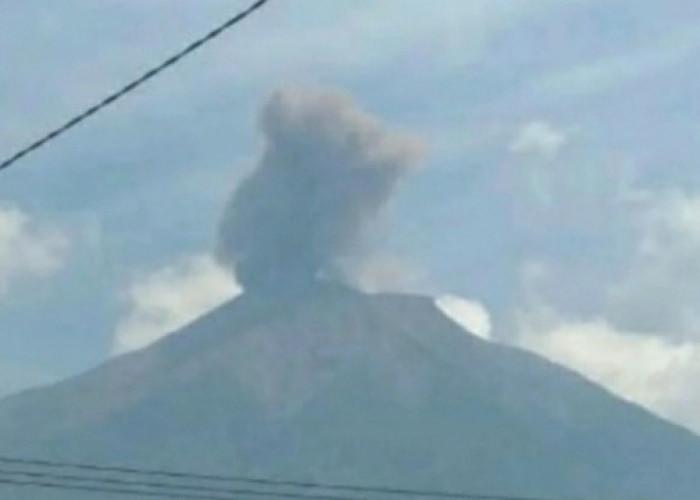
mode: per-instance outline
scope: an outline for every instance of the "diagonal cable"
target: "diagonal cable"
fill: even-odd
[[[203,46],[262,7],[269,0],[257,0],[257,1],[224,23],[218,26],[202,37],[196,40],[183,49],[118,90],[91,107],[7,158],[0,163],[0,171],[4,170],[31,153],[63,134],[106,107],[114,103],[159,74],[177,63],[182,59]]]

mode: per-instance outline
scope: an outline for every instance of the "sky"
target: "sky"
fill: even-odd
[[[219,225],[232,193],[258,162],[264,147],[259,115],[275,91],[337,92],[387,125],[420,141],[421,161],[401,179],[371,237],[372,254],[353,270],[356,285],[371,291],[413,291],[437,296],[439,305],[485,338],[526,348],[578,371],[617,394],[700,433],[700,399],[693,387],[700,370],[700,173],[696,161],[700,124],[700,5],[692,0],[445,0],[439,4],[418,0],[270,0],[269,5],[244,23],[115,105],[0,175],[0,395],[76,374],[117,354],[146,345],[242,291],[239,283],[214,257]],[[0,0],[0,151],[4,157],[138,75],[246,5],[243,0],[144,1]]]

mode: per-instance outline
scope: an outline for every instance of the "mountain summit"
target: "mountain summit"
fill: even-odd
[[[442,314],[429,297],[399,295],[368,295],[330,284],[318,284],[295,296],[243,295],[148,348],[112,359],[94,370],[61,383],[19,394],[0,402],[0,449],[4,454],[65,460],[347,484],[474,492],[488,494],[607,500],[696,500],[700,485],[700,438],[614,396],[576,374],[529,353],[483,340],[465,331]],[[17,491],[2,498],[59,498],[53,492]]]

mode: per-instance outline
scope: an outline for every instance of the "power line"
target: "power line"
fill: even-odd
[[[356,497],[319,495],[279,490],[238,489],[206,486],[198,486],[193,484],[173,483],[154,481],[125,479],[84,475],[74,475],[22,470],[0,470],[0,478],[4,479],[8,476],[26,478],[25,481],[58,482],[57,484],[63,484],[83,486],[96,485],[100,487],[117,488],[121,489],[128,488],[137,491],[145,491],[151,493],[160,493],[164,495],[174,492],[179,495],[185,495],[185,498],[191,498],[201,500],[229,500],[244,495],[258,498],[263,497],[296,500],[360,500]]]
[[[30,480],[23,480],[5,479],[0,477],[0,485],[20,487],[28,487],[72,491],[108,493],[130,496],[165,498],[173,498],[191,500],[230,500],[222,497],[212,497],[196,496],[188,494],[180,494],[172,492],[163,492],[139,490],[126,488],[63,484],[58,482]]]
[[[115,494],[126,496],[179,499],[186,500],[233,500],[237,497],[226,497],[208,496],[188,494],[181,494],[173,492],[167,492],[149,491],[116,487],[62,484],[58,482],[31,480],[25,480],[27,481],[0,478],[0,485],[19,487],[27,487],[68,491],[81,492],[91,492]],[[266,495],[270,498],[274,498],[274,495]]]
[[[212,40],[262,7],[269,0],[258,0],[244,10],[198,39],[157,66],[151,69],[138,78],[132,81],[117,91],[111,94],[98,103],[76,116],[6,159],[0,163],[0,171],[9,167],[24,157],[60,136],[80,123],[128,94],[160,73],[177,63],[182,59]]]
[[[457,492],[450,492],[376,486],[361,486],[334,484],[308,481],[290,481],[248,477],[192,473],[166,470],[113,466],[34,459],[24,459],[0,456],[0,463],[27,466],[77,470],[95,472],[129,474],[138,476],[163,477],[168,478],[243,484],[272,487],[301,489],[334,492],[344,492],[350,494],[376,494],[420,498],[431,498],[465,500],[563,500],[560,499],[511,495],[484,494]],[[301,498],[314,498],[304,494]]]

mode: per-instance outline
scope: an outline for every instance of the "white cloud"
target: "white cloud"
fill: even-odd
[[[700,196],[690,196],[675,192],[656,195],[650,202],[642,221],[642,235],[624,280],[612,287],[609,293],[608,315],[618,328],[630,330],[639,330],[667,336],[677,336],[681,338],[700,339]]]
[[[674,343],[664,338],[641,335],[637,332],[620,332],[603,319],[575,322],[569,322],[557,319],[544,326],[541,321],[524,317],[520,325],[521,335],[518,341],[520,346],[577,371],[621,397],[639,404],[667,418],[700,432],[700,399],[695,388],[695,383],[700,373],[700,343],[694,342]]]
[[[486,340],[490,339],[491,329],[491,321],[489,313],[482,304],[453,295],[444,295],[435,299],[436,306],[448,317],[468,331]]]
[[[382,2],[360,2],[349,0],[319,3],[315,9],[303,10],[295,9],[293,5],[274,7],[282,10],[283,24],[270,17],[268,22],[275,24],[277,35],[271,36],[267,32],[247,51],[211,51],[210,66],[230,77],[232,67],[236,68],[236,80],[259,81],[261,77],[300,76],[332,70],[360,74],[386,66],[389,61],[410,57],[413,66],[436,60],[444,67],[457,69],[484,56],[493,38],[531,16],[543,15],[561,6],[562,0],[518,0],[506,3],[489,0],[443,0],[438,10],[432,4],[417,0],[386,0]],[[270,63],[270,54],[274,54],[282,39],[286,50],[278,63]],[[332,18],[338,21],[331,25],[327,21]],[[266,22],[261,15],[260,23]],[[237,64],[231,65],[232,57]],[[309,51],[311,45],[315,50]]]
[[[568,132],[564,131],[545,120],[531,120],[520,125],[515,132],[507,147],[515,163],[514,176],[518,179],[514,188],[518,197],[524,196],[528,200],[535,200],[538,206],[551,206],[561,194],[561,190],[567,179],[572,173],[570,167],[559,164],[560,154],[570,140]]]
[[[542,275],[542,265],[532,269],[526,268],[528,279],[524,284],[525,313],[519,315],[517,326],[519,345],[578,371],[617,394],[700,433],[700,396],[695,385],[700,373],[700,253],[700,197],[673,192],[669,193],[651,193],[643,199],[642,212],[638,218],[639,239],[630,246],[629,265],[612,284],[604,283],[602,287],[607,300],[606,309],[593,318],[568,320],[547,305],[541,290],[543,278],[549,288],[563,284],[552,282],[553,276]]]
[[[17,280],[26,277],[46,277],[59,270],[64,262],[69,245],[68,237],[58,229],[52,228],[38,222],[32,217],[16,208],[0,205],[0,294],[7,291],[11,284]]]
[[[234,297],[241,290],[230,273],[218,265],[212,257],[204,255],[185,258],[180,262],[143,277],[135,282],[128,291],[129,311],[117,327],[114,335],[113,352],[118,354],[144,347],[182,327],[208,311]]]
[[[567,135],[563,132],[557,129],[548,122],[536,120],[525,124],[521,126],[511,143],[509,148],[512,153],[528,155],[534,155],[548,159],[554,158],[568,141]]]
[[[608,92],[627,83],[644,78],[672,67],[683,62],[700,49],[700,35],[697,26],[685,26],[659,40],[653,40],[651,45],[635,49],[625,53],[603,56],[597,59],[579,63],[546,75],[535,83],[531,90],[548,98],[567,97],[581,97]]]
[[[700,433],[700,394],[695,386],[700,373],[700,230],[700,197],[676,192],[659,193],[647,192],[641,202],[641,210],[631,222],[637,229],[637,239],[626,241],[625,247],[629,249],[627,269],[622,268],[612,281],[600,283],[605,307],[595,312],[589,312],[581,318],[568,319],[549,305],[548,297],[563,287],[579,286],[571,282],[571,272],[561,279],[547,271],[545,263],[524,267],[522,307],[515,329],[518,335],[517,344],[576,370],[620,396],[640,404],[669,419],[684,425]]]

